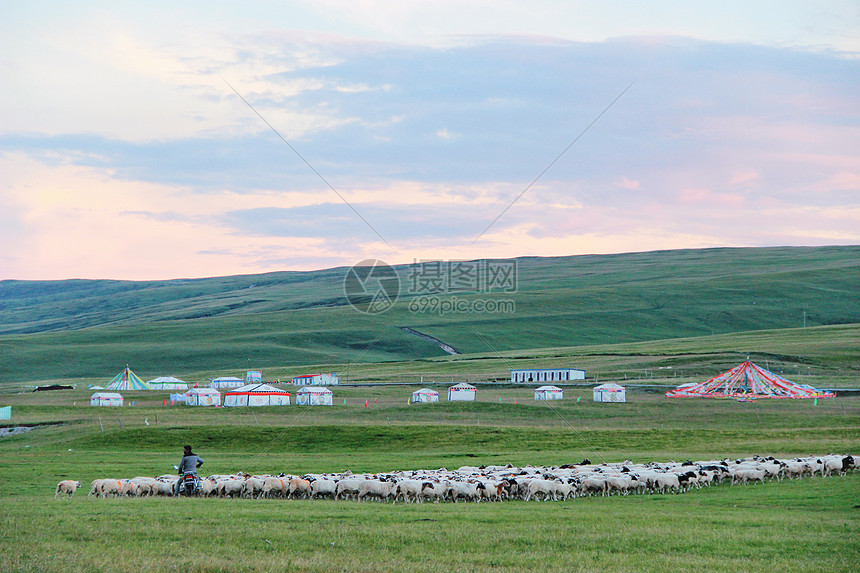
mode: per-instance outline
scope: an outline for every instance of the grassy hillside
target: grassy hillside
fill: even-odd
[[[240,371],[250,367],[287,372],[302,366],[438,359],[446,355],[437,345],[399,329],[405,325],[441,340],[463,353],[497,355],[524,349],[614,344],[782,328],[809,326],[860,323],[860,247],[711,249],[596,256],[517,259],[517,291],[441,295],[445,300],[510,302],[515,307],[505,312],[432,312],[419,292],[410,292],[410,268],[400,266],[401,296],[390,311],[377,315],[361,314],[348,305],[342,290],[346,269],[191,280],[147,282],[95,281],[0,281],[0,378],[2,382],[108,376],[128,363],[145,377],[167,374]]]

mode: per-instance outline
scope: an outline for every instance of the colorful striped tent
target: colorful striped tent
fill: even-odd
[[[150,387],[144,382],[126,365],[125,369],[118,374],[111,380],[106,388],[108,390],[118,391],[137,390],[150,390]]]
[[[835,393],[822,391],[807,385],[797,384],[781,377],[747,360],[734,368],[704,382],[695,384],[685,384],[667,392],[666,396],[672,398],[690,397],[751,399],[762,398],[835,398]]]

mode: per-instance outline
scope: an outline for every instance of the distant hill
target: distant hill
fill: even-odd
[[[429,267],[398,266],[402,293],[390,311],[374,315],[359,313],[348,302],[342,285],[348,268],[187,280],[149,281],[68,280],[64,281],[0,281],[0,382],[108,375],[128,364],[144,375],[313,364],[409,360],[440,356],[446,353],[434,339],[464,354],[535,348],[631,342],[780,328],[860,322],[860,246],[801,248],[730,248],[547,258],[529,257],[497,262],[501,267],[516,265],[515,289],[479,289],[485,292],[445,292],[428,297],[416,287],[429,276]],[[460,312],[433,312],[433,300],[461,304]],[[498,312],[475,311],[475,305],[493,308]],[[426,334],[420,337],[402,327]]]

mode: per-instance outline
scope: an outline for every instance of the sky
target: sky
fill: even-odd
[[[333,0],[263,2],[14,2],[3,0],[0,39],[0,279],[102,278],[136,280],[187,278],[349,266],[369,258],[395,263],[741,246],[860,244],[860,4],[855,1],[655,2],[520,0],[475,1]]]

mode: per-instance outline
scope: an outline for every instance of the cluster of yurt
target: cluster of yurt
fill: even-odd
[[[269,385],[258,383],[248,384],[248,385],[226,391],[224,395],[223,403],[224,407],[247,406],[275,406],[290,405],[290,400],[291,394],[285,390],[281,390]]]
[[[217,389],[224,389],[224,407],[290,405],[291,393],[262,383],[262,371],[248,370],[245,380],[235,377],[221,377],[212,379],[208,388],[189,388],[186,382],[172,376],[160,377],[144,382],[127,366],[110,381],[104,391],[95,392],[90,399],[91,406],[123,406],[123,396],[116,391],[155,390],[188,390],[183,394],[170,394],[171,402],[180,401],[193,406],[221,406],[222,395]],[[796,384],[747,360],[737,366],[704,382],[683,384],[665,393],[667,397],[734,398],[744,400],[760,398],[830,398],[835,396],[834,392],[823,391],[804,384]],[[325,385],[339,383],[335,373],[301,375],[293,378],[292,383],[304,386],[296,392],[296,405],[332,405],[333,393]],[[511,382],[519,382],[583,379],[585,372],[576,368],[511,370]],[[626,403],[626,388],[614,383],[607,383],[593,387],[593,401],[601,403]],[[476,401],[476,387],[464,382],[448,387],[448,401]],[[563,399],[563,389],[552,385],[544,385],[534,389],[534,399],[540,401]],[[439,402],[439,392],[422,387],[411,394],[410,403],[414,404]],[[102,389],[94,385],[93,390]]]
[[[303,387],[296,392],[296,405],[303,405],[315,406],[319,405],[333,405],[333,395],[332,391],[325,387],[315,387]]]

